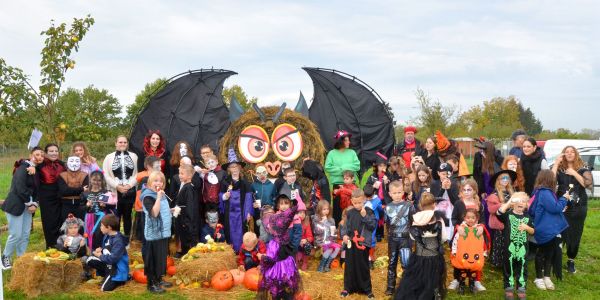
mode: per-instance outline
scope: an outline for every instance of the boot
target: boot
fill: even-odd
[[[335,258],[332,257],[328,258],[325,264],[324,271],[325,272],[330,272],[331,270],[331,265],[334,259]]]
[[[472,279],[470,279],[469,282],[469,290],[471,294],[474,294],[477,290],[475,288],[475,281]]]
[[[162,288],[169,288],[173,287],[173,284],[170,282],[166,281],[161,277],[159,282],[158,285]]]
[[[393,295],[396,283],[396,274],[395,270],[391,269],[388,268],[387,281],[387,288],[385,294],[386,295]]]
[[[464,295],[465,291],[465,283],[466,282],[463,281],[459,282],[458,293],[460,295]]]
[[[147,288],[150,293],[159,294],[164,293],[165,291],[164,289],[160,287],[160,286],[156,280],[152,280],[148,279]]]
[[[324,269],[326,264],[328,260],[328,258],[324,258],[324,256],[321,260],[317,271],[320,272],[324,272]]]

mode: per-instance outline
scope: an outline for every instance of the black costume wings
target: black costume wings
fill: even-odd
[[[375,153],[381,150],[389,157],[392,153],[395,141],[393,116],[389,107],[373,89],[361,80],[351,75],[331,69],[313,68],[304,67],[304,69],[312,79],[314,88],[314,95],[309,111],[309,117],[319,128],[322,139],[328,151],[333,148],[335,135],[338,130],[345,130],[352,134],[351,142],[361,162],[362,171],[369,167],[376,157]]]
[[[133,151],[140,154],[144,154],[143,145],[144,137],[149,130],[159,130],[166,139],[166,150],[170,152],[178,141],[185,140],[190,144],[194,153],[199,153],[199,148],[205,144],[210,144],[216,151],[218,147],[218,141],[225,133],[230,125],[229,112],[223,101],[222,91],[224,82],[229,76],[238,74],[232,71],[217,69],[201,69],[183,73],[171,78],[165,86],[151,97],[145,107],[138,116],[131,131],[130,146]]]

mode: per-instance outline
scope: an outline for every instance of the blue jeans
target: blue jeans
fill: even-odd
[[[7,213],[5,214],[7,218],[9,235],[7,239],[5,248],[3,254],[4,256],[11,257],[16,252],[17,257],[22,256],[25,252],[28,245],[31,228],[32,214],[26,208],[21,216],[17,216]]]

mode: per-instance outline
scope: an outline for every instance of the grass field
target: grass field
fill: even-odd
[[[532,278],[534,274],[533,263],[529,263],[528,299],[576,299],[580,300],[587,299],[600,299],[600,244],[597,240],[600,235],[600,200],[595,199],[590,202],[588,216],[586,221],[582,243],[577,262],[578,272],[574,275],[564,272],[564,279],[561,283],[555,280],[556,291],[539,291],[533,286]],[[206,295],[203,295],[201,289],[193,293],[187,292],[183,293],[177,290],[173,290],[162,296],[155,296],[143,291],[143,287],[139,287],[139,291],[132,293],[128,291],[118,291],[111,293],[86,293],[78,290],[67,295],[46,296],[40,299],[165,299],[184,299],[188,298],[209,299]],[[483,281],[488,290],[474,295],[459,296],[451,291],[448,296],[449,299],[503,299],[502,280],[502,271],[486,268]],[[16,156],[0,157],[0,199],[5,197],[10,185],[12,167]],[[29,245],[28,251],[38,251],[44,248],[44,241],[39,216],[37,212],[34,222],[34,230]],[[5,291],[5,299],[27,299],[22,292]],[[3,248],[8,234],[4,232],[0,237],[0,243]],[[3,272],[4,285],[10,278],[10,272]],[[6,224],[4,213],[0,213],[0,225]],[[385,285],[385,282],[372,282],[373,285]],[[382,294],[377,294],[377,299],[385,299]],[[243,299],[248,299],[250,295],[245,294]],[[304,285],[311,284],[305,280]],[[355,296],[350,299],[360,299]],[[340,291],[342,286],[340,281]]]

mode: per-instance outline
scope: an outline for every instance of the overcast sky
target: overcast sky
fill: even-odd
[[[404,1],[309,1],[47,1],[24,1],[3,1],[0,11],[0,55],[11,65],[21,67],[37,82],[43,37],[38,34],[49,27],[51,18],[63,23],[90,13],[97,21],[80,45],[80,52],[73,56],[77,63],[75,69],[67,73],[66,86],[82,88],[90,84],[106,89],[124,104],[129,104],[146,83],[191,69],[212,67],[232,70],[240,73],[226,81],[225,85],[240,84],[248,94],[259,98],[259,106],[284,102],[293,107],[301,90],[308,100],[312,97],[312,82],[301,66],[332,68],[352,74],[369,84],[392,106],[397,121],[401,124],[418,113],[414,92],[419,87],[444,104],[455,104],[463,110],[494,97],[515,95],[541,119],[545,128],[600,128],[597,121],[600,110],[600,2],[594,1]]]

